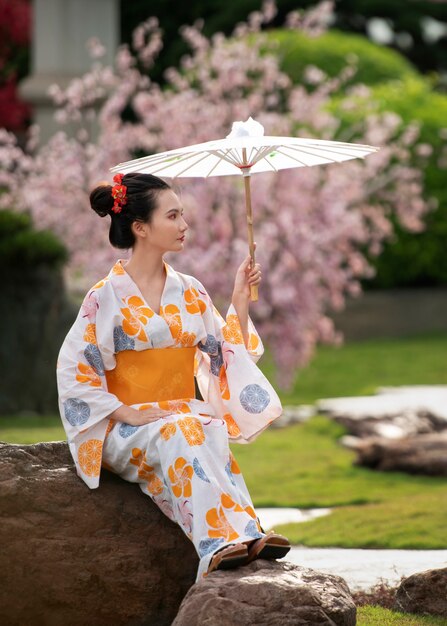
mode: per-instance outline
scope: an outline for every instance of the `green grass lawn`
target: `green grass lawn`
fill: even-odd
[[[305,423],[278,430],[270,429],[249,446],[239,445],[232,446],[256,506],[337,507],[332,514],[303,524],[292,524],[281,528],[294,543],[312,546],[376,547],[389,548],[447,548],[445,521],[447,517],[447,483],[444,479],[373,471],[352,465],[355,454],[339,445],[338,439],[344,432],[343,428],[320,415]],[[284,403],[307,403],[323,397],[372,393],[377,386],[407,384],[439,384],[447,382],[447,334],[399,340],[385,340],[352,344],[337,348],[322,347],[313,361],[299,376],[292,391],[281,396]],[[18,443],[66,439],[58,416],[0,417],[0,440]]]
[[[396,472],[378,472],[351,465],[355,454],[339,445],[338,438],[344,431],[340,426],[319,415],[305,423],[283,429],[267,431],[249,446],[237,445],[232,446],[255,504],[259,506],[314,507],[337,507],[331,515],[308,522],[275,527],[288,536],[293,543],[311,546],[325,546],[434,549],[447,547],[445,524],[447,516],[447,481],[442,478],[414,476]]]
[[[365,606],[357,609],[357,626],[446,626],[446,619],[442,617],[426,616],[402,613],[379,607],[373,606]]]
[[[292,389],[287,392],[280,392],[280,397],[284,404],[301,404],[312,403],[319,399],[331,397],[371,394],[380,386],[422,384],[447,384],[447,334],[438,333],[402,339],[391,339],[373,340],[348,344],[338,348],[323,346],[319,348],[316,356],[307,367],[299,373]],[[271,381],[275,380],[273,367],[270,354],[266,354],[260,362],[261,367]]]
[[[0,416],[0,441],[4,441],[12,443],[30,444],[41,441],[52,441],[65,440],[66,436],[59,416],[27,415],[19,415],[15,416]]]

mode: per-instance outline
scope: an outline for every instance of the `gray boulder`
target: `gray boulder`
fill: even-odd
[[[184,596],[195,580],[198,558],[192,544],[177,525],[170,521],[138,487],[104,470],[99,489],[91,490],[77,477],[67,444],[63,441],[30,445],[0,444],[0,623],[10,626],[75,626],[170,625]]]
[[[401,471],[409,473],[437,476],[447,476],[447,432],[441,432],[404,438],[396,440],[390,440],[383,438],[373,438],[357,441],[355,448],[357,455],[356,464],[383,471]]]
[[[399,611],[426,615],[433,615],[447,617],[447,568],[429,570],[411,575],[402,581],[397,591],[394,608]]]
[[[139,488],[103,469],[100,488],[91,491],[77,476],[66,442],[54,442],[29,445],[13,445],[0,442],[0,623],[11,626],[83,626],[90,624],[97,626],[166,626],[174,622],[175,626],[213,625],[324,625],[354,626],[356,610],[346,582],[341,578],[283,562],[258,560],[249,565],[227,572],[213,572],[202,583],[194,584],[199,559],[192,544],[177,525],[171,522]]]
[[[318,626],[354,626],[356,622],[356,608],[347,584],[341,577],[323,573],[288,563],[262,560],[256,560],[250,564],[234,570],[213,572],[203,581],[191,588],[181,604],[179,612],[172,626],[252,626]]]

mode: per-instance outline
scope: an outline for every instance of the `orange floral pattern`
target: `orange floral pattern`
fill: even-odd
[[[178,457],[173,465],[169,466],[168,475],[172,485],[172,491],[177,498],[182,495],[186,498],[191,496],[192,492],[191,479],[194,471],[192,466],[182,457]]]
[[[88,476],[96,476],[100,475],[103,442],[98,439],[91,439],[84,442],[79,446],[78,453],[78,459],[81,470]]]
[[[231,399],[230,398],[230,392],[225,368],[226,367],[222,366],[219,373],[219,383],[222,399],[227,400]]]
[[[141,449],[137,448],[133,448],[132,451],[132,455],[130,459],[129,458],[129,463],[130,463],[138,467],[140,464],[142,458],[143,460],[143,453]]]
[[[177,340],[182,333],[182,324],[180,312],[179,308],[175,304],[170,304],[165,306],[160,307],[160,315],[164,318],[170,329],[171,334],[173,338]]]
[[[230,450],[230,469],[233,474],[239,474],[242,472],[241,471],[234,456]]]
[[[196,341],[196,336],[193,332],[182,332],[178,338],[178,342],[183,346],[186,347],[190,347],[194,346],[197,342]]]
[[[146,487],[149,493],[154,496],[159,495],[163,492],[163,483],[159,477],[158,477],[154,471],[151,476],[147,480]]]
[[[168,441],[171,437],[175,435],[177,428],[176,430],[176,425],[173,423],[167,423],[160,428],[160,434],[162,438],[166,441]]]
[[[113,266],[112,270],[112,274],[117,275],[123,275],[126,273],[124,269],[120,263],[118,262]]]
[[[244,508],[233,500],[229,494],[223,493],[221,496],[221,503],[224,508],[230,509],[235,511],[236,512],[243,512]]]
[[[209,509],[206,514],[206,521],[209,527],[208,534],[209,538],[223,538],[227,541],[233,541],[239,537],[239,535],[231,525],[225,515],[225,514],[221,505],[217,508]]]
[[[99,289],[105,285],[108,279],[106,277],[95,284],[92,288],[93,289]]]
[[[191,287],[185,291],[184,296],[187,311],[192,314],[203,314],[206,310],[206,303],[200,299],[198,291],[195,288]]]
[[[197,445],[202,445],[205,440],[205,436],[202,425],[199,419],[191,417],[187,418],[179,419],[177,423],[181,430],[187,442],[190,446]]]
[[[241,433],[241,432],[237,424],[234,419],[230,413],[227,413],[223,415],[223,419],[224,419],[226,423],[229,436],[234,437],[238,437]]]
[[[101,387],[101,380],[99,376],[96,372],[92,367],[81,362],[78,362],[77,367],[77,371],[76,380],[81,383],[88,383],[94,387]]]
[[[109,420],[105,434],[105,436],[106,438],[114,427],[116,423],[116,421],[112,419],[109,419]]]
[[[255,352],[257,349],[259,345],[259,339],[257,335],[252,333],[249,334],[248,350]]]
[[[128,462],[138,467],[138,477],[147,483],[146,488],[151,495],[159,495],[163,490],[163,484],[159,477],[155,474],[154,468],[147,463],[146,452],[144,452],[138,448],[133,448],[131,457]]]
[[[86,327],[84,333],[83,340],[88,343],[95,345],[97,345],[96,332],[96,324],[92,323],[88,323]]]
[[[191,413],[191,408],[189,404],[181,400],[166,400],[158,402],[159,407],[164,410],[170,411],[173,413]]]
[[[257,520],[256,514],[253,508],[249,505],[243,507],[232,499],[232,498],[229,494],[223,493],[221,496],[221,501],[222,507],[227,508],[225,509],[230,509],[235,512],[244,512],[254,519]]]
[[[226,325],[222,329],[222,333],[226,341],[233,344],[240,344],[244,343],[244,341],[240,325],[238,316],[234,314],[229,314],[226,319]]]
[[[147,464],[146,459],[146,452],[144,452],[138,448],[132,448],[132,456],[129,461],[132,464],[138,467],[138,476],[144,480],[150,474],[154,471],[153,467]]]
[[[155,314],[150,308],[146,306],[144,302],[140,297],[134,295],[123,299],[123,302],[128,306],[125,308],[120,308],[121,312],[124,317],[122,326],[125,333],[130,336],[136,336],[139,340],[144,341],[148,340],[144,327],[149,319]]]

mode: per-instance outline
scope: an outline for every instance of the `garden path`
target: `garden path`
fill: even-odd
[[[447,550],[422,550],[376,549],[316,548],[310,548],[302,546],[293,546],[285,559],[297,565],[301,565],[327,573],[337,574],[343,577],[347,582],[352,591],[362,589],[366,591],[382,580],[390,585],[397,586],[402,576],[408,576],[414,573],[434,568],[447,567]],[[264,529],[268,530],[282,524],[304,522],[330,513],[330,509],[315,509],[303,510],[291,508],[257,508],[256,510]]]

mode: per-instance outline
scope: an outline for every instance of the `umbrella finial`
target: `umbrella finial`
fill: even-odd
[[[264,136],[264,127],[260,123],[256,121],[250,116],[245,122],[239,121],[233,122],[231,132],[225,138],[250,137],[259,137]]]

